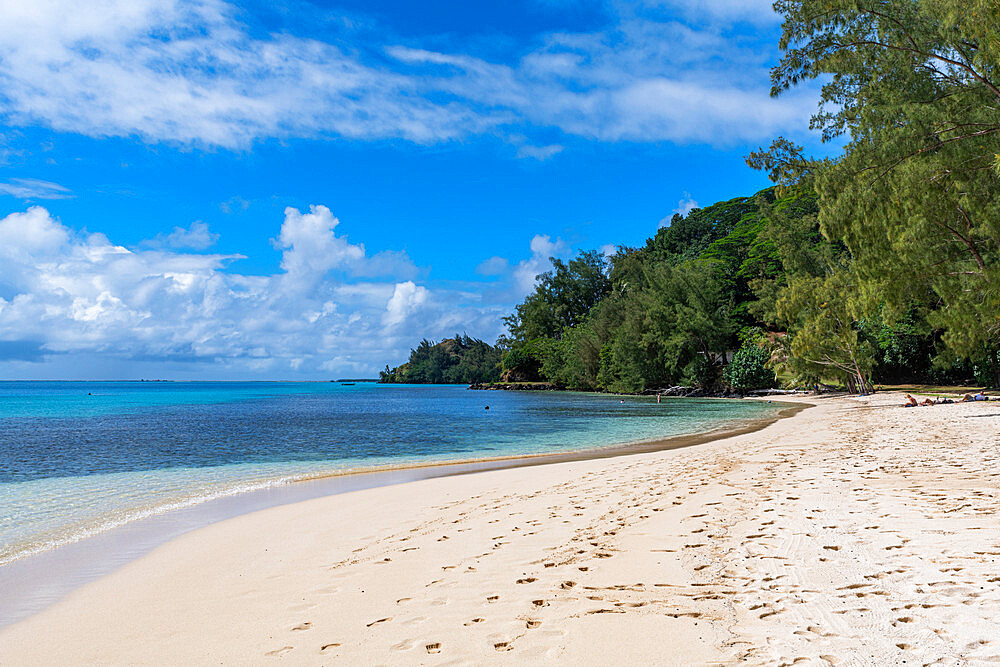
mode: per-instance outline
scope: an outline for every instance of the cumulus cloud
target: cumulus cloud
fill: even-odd
[[[428,300],[429,292],[425,287],[417,285],[411,281],[395,284],[394,291],[386,306],[386,312],[383,318],[384,323],[389,327],[396,327]]]
[[[613,3],[613,23],[589,33],[554,33],[538,36],[533,49],[509,52],[496,61],[455,50],[386,44],[382,53],[368,41],[348,46],[282,32],[263,36],[243,23],[244,11],[222,0],[107,0],[97,11],[66,0],[0,3],[0,111],[10,124],[35,125],[96,137],[136,136],[146,141],[242,149],[264,139],[342,137],[363,140],[395,138],[426,144],[488,133],[511,137],[549,129],[600,141],[665,141],[719,144],[762,139],[804,123],[814,105],[810,94],[796,91],[776,101],[768,96],[772,48],[732,34],[732,22],[774,21],[766,2],[651,0]],[[548,159],[563,149],[559,143],[525,142],[517,148],[518,157]],[[729,17],[730,21],[704,21],[705,17]]]
[[[404,357],[414,334],[444,337],[459,327],[486,337],[498,333],[498,308],[480,304],[475,296],[427,287],[391,274],[392,266],[413,266],[391,253],[382,265],[379,254],[367,255],[362,245],[349,243],[336,229],[339,222],[325,206],[312,206],[307,213],[289,208],[273,245],[281,252],[281,270],[271,275],[244,275],[232,270],[240,255],[194,253],[146,245],[132,251],[99,234],[87,234],[65,225],[40,206],[0,218],[0,358],[34,364],[55,354],[100,355],[118,360],[165,360],[213,363],[217,371],[236,370],[260,374],[330,370],[367,372]],[[381,281],[356,279],[373,265],[388,275]]]
[[[69,189],[56,183],[35,179],[15,178],[5,182],[0,182],[0,195],[7,195],[25,200],[52,199],[65,199],[73,196]]]
[[[346,266],[365,259],[365,251],[363,245],[351,245],[345,237],[339,237],[333,232],[339,222],[326,206],[310,206],[310,213],[304,214],[292,207],[285,208],[285,219],[278,237],[274,243],[276,248],[283,250],[281,266],[289,275],[320,278],[333,268]]]
[[[353,276],[373,277],[391,275],[411,277],[420,272],[404,251],[385,251],[371,256],[367,255],[363,244],[351,244],[345,236],[337,236],[334,231],[340,222],[326,206],[310,206],[309,213],[305,214],[291,207],[285,209],[285,219],[278,237],[274,242],[275,247],[283,251],[282,266],[290,280],[301,280],[308,283],[317,281],[333,270],[341,270]]]

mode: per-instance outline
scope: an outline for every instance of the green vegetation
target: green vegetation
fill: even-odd
[[[623,249],[610,260],[610,288],[585,314],[556,332],[523,326],[521,307],[509,323],[512,350],[504,357],[504,372],[578,388],[635,391],[677,383],[744,391],[773,383],[772,370],[788,385],[837,382],[856,392],[884,382],[1000,384],[1000,88],[1000,6],[995,1],[839,0],[779,0],[775,8],[783,15],[782,60],[773,72],[773,93],[779,94],[805,80],[824,77],[820,109],[812,123],[826,139],[847,138],[841,159],[810,160],[792,142],[779,138],[769,148],[747,156],[751,167],[766,170],[777,185],[750,198],[737,198],[675,218],[641,249]],[[540,290],[529,297],[535,319],[545,307],[560,308],[559,297]],[[749,326],[769,333],[749,341],[736,335]]]
[[[768,366],[771,357],[765,333],[759,327],[750,327],[741,332],[740,337],[742,345],[725,368],[723,374],[724,383],[731,388],[739,392],[771,388],[775,386],[776,380],[774,371]]]
[[[843,316],[872,328],[895,327],[903,319],[911,332],[933,332],[937,365],[942,369],[964,362],[991,384],[1000,384],[1000,255],[1000,27],[1000,6],[994,0],[944,1],[781,0],[775,7],[785,16],[781,46],[786,53],[772,74],[775,95],[803,80],[825,76],[821,109],[812,122],[828,138],[846,136],[849,140],[840,160],[805,160],[791,143],[779,139],[769,152],[751,156],[751,162],[768,168],[779,183],[809,183],[819,195],[819,224],[824,236],[844,243],[850,260],[827,277],[831,285],[851,290],[836,303]],[[858,362],[878,359],[876,350],[857,348]]]
[[[466,384],[498,381],[499,376],[501,350],[480,340],[464,335],[457,335],[453,338],[446,339],[436,344],[424,338],[416,349],[411,350],[409,361],[396,368],[387,367],[380,374],[380,383]]]
[[[554,321],[545,309],[561,312],[567,310],[563,294],[578,294],[585,288],[581,273],[564,272],[562,282],[570,284],[557,292],[550,289],[544,275],[533,292],[507,321],[511,336],[502,364],[505,380],[539,380],[570,388],[634,392],[680,383],[714,389],[721,385],[726,360],[738,346],[737,333],[746,327],[763,324],[757,310],[775,310],[772,295],[766,308],[757,292],[776,292],[774,284],[786,275],[784,249],[788,263],[804,263],[801,237],[774,221],[799,220],[816,213],[814,195],[791,192],[778,199],[771,188],[751,197],[742,197],[674,217],[670,225],[659,230],[641,249],[623,248],[610,260],[606,281],[590,300],[593,304],[576,322],[557,331],[525,326],[522,315],[529,310],[536,321]],[[751,368],[753,361],[770,357],[766,351],[754,352],[755,341],[737,355],[746,369],[734,386],[742,390],[770,386],[775,381],[772,371]],[[804,233],[810,244],[820,246],[818,253],[831,251],[807,219]],[[594,266],[597,262],[592,252],[573,261]]]
[[[784,137],[746,158],[751,167],[767,171],[775,187],[676,216],[641,248],[621,248],[611,259],[590,251],[566,263],[553,260],[553,271],[540,276],[535,290],[505,321],[510,335],[501,339],[503,381],[546,381],[565,388],[634,392],[677,384],[742,391],[769,386],[778,378],[786,385],[839,384],[855,392],[890,383],[1000,385],[1000,4],[993,0],[780,0],[775,9],[783,16],[782,59],[771,75],[775,96],[806,80],[822,78],[821,106],[811,123],[827,139],[847,142],[839,159],[811,159]]]

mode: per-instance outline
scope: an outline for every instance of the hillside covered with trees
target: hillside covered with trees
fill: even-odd
[[[497,381],[500,376],[499,365],[501,353],[499,349],[481,340],[472,338],[467,335],[457,335],[437,343],[425,339],[410,353],[409,361],[396,368],[386,367],[380,374],[380,383],[444,384],[467,384]]]
[[[535,288],[505,321],[509,333],[497,342],[503,381],[547,381],[564,388],[633,392],[679,384],[744,391],[780,383],[800,387],[828,381],[859,391],[881,383],[914,382],[967,383],[1000,387],[1000,37],[1000,5],[990,0],[919,2],[911,0],[779,0],[774,7],[783,17],[782,58],[771,74],[776,96],[806,80],[822,79],[821,105],[811,124],[825,139],[846,144],[839,159],[813,159],[784,137],[747,157],[749,166],[767,172],[774,187],[678,215],[640,248],[621,247],[613,257],[587,251],[539,276]]]

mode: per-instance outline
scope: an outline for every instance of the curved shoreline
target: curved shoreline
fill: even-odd
[[[6,592],[0,603],[0,629],[36,614],[85,584],[103,577],[184,534],[224,520],[270,508],[343,493],[427,479],[488,471],[608,458],[678,449],[755,432],[806,409],[810,404],[787,401],[772,401],[775,405],[788,405],[771,417],[756,419],[738,426],[721,427],[710,431],[565,452],[529,454],[394,465],[365,469],[353,469],[309,476],[283,484],[219,497],[138,519],[40,553],[31,554],[0,566],[0,588]]]

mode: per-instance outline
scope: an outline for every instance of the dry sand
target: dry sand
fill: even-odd
[[[761,431],[679,450],[441,478],[323,498],[246,515],[195,531],[81,589],[38,615],[0,631],[0,663],[7,665],[102,663],[208,664],[442,664],[446,663],[673,664],[723,663],[964,664],[1000,661],[1000,522],[998,518],[1000,403],[980,403],[902,409],[899,395],[830,399]]]

